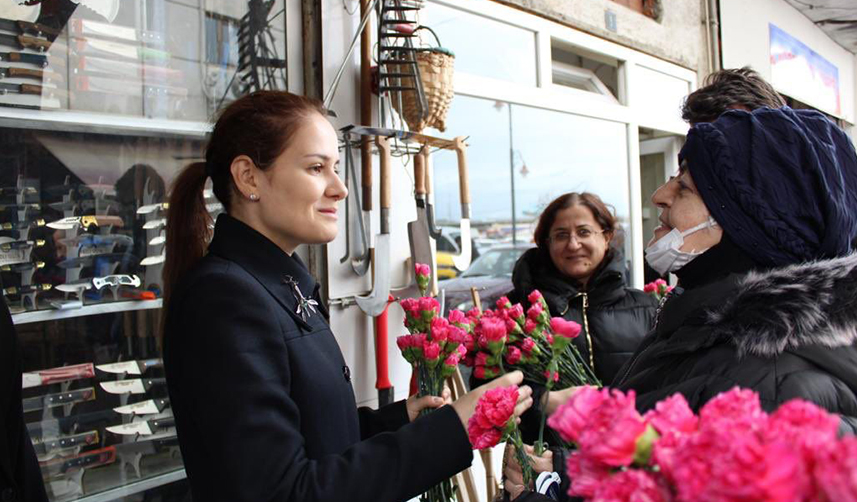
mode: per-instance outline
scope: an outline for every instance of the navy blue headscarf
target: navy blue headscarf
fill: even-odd
[[[821,258],[840,256],[850,252],[857,232],[857,155],[851,139],[820,112],[784,108],[778,109],[761,108],[752,112],[729,110],[714,122],[698,124],[689,131],[686,142],[679,155],[680,161],[685,160],[703,200],[714,218],[737,245],[760,265],[781,266]]]

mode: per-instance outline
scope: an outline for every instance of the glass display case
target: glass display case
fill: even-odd
[[[0,3],[0,285],[12,312],[23,354],[23,409],[51,501],[161,500],[178,501],[189,499],[180,455],[160,358],[161,288],[168,190],[173,177],[184,165],[202,158],[209,117],[226,103],[253,89],[287,89],[284,2],[212,0],[46,0]],[[223,208],[207,191],[207,208],[213,217]]]

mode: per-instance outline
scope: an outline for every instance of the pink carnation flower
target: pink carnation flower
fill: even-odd
[[[417,263],[415,266],[415,271],[418,276],[428,277],[431,273],[431,267],[426,264]]]
[[[419,311],[424,312],[433,312],[436,314],[439,310],[439,305],[438,301],[434,298],[428,297],[421,297],[418,301],[418,307]]]
[[[483,318],[480,323],[482,330],[482,334],[488,342],[502,341],[505,340],[506,334],[506,328],[505,323],[502,319],[496,318]]]
[[[529,337],[525,337],[521,343],[521,349],[524,354],[528,356],[532,353],[534,346],[535,348],[535,343],[533,339]]]
[[[511,303],[507,297],[506,296],[502,296],[496,301],[496,305],[497,309],[507,309],[511,307]]]
[[[587,426],[591,414],[607,399],[607,395],[595,387],[589,386],[584,386],[576,392],[549,417],[548,425],[560,434],[563,440],[570,442],[578,442],[581,431]]]
[[[527,297],[530,304],[534,304],[539,303],[539,302],[542,298],[543,297],[539,290],[535,289]]]
[[[467,324],[468,320],[463,312],[459,310],[453,310],[449,312],[448,319],[450,323],[455,324]]]
[[[739,430],[756,431],[765,427],[767,423],[767,414],[762,410],[758,396],[754,391],[747,389],[741,389],[736,386],[730,390],[719,394],[709,401],[699,411],[700,423],[700,428],[735,429]]]
[[[524,310],[521,304],[517,303],[510,308],[508,312],[509,317],[513,319],[518,319],[524,315]]]
[[[506,428],[512,418],[513,413],[519,396],[518,387],[513,385],[506,387],[496,387],[485,392],[479,399],[476,406],[476,410],[470,420],[476,422],[483,428],[493,427],[502,430]]]
[[[480,450],[490,448],[498,444],[502,438],[502,431],[493,427],[485,429],[471,423],[468,423],[468,433],[473,449]]]
[[[677,393],[657,403],[655,408],[647,412],[644,416],[644,420],[652,425],[657,431],[663,435],[670,431],[675,431],[681,433],[689,433],[697,430],[698,419],[690,408],[686,400],[682,394]]]
[[[646,293],[653,293],[657,291],[657,286],[652,282],[653,283],[648,283],[644,285],[643,291]]]
[[[475,364],[478,366],[486,366],[488,357],[488,354],[484,352],[478,352],[475,357]]]
[[[550,329],[554,335],[559,335],[566,338],[576,338],[579,334],[581,330],[581,326],[577,323],[572,321],[568,321],[560,317],[553,317],[550,322]]]
[[[571,485],[567,493],[573,497],[585,497],[589,498],[594,496],[599,486],[609,478],[611,471],[611,467],[601,463],[589,457],[580,451],[573,451],[568,457],[566,461],[566,468],[568,476],[571,481]]]
[[[591,501],[596,502],[667,502],[671,500],[671,495],[668,489],[656,479],[654,474],[650,472],[636,469],[632,469],[625,471],[617,472],[600,483],[597,487]]]
[[[836,441],[840,419],[837,415],[830,414],[818,406],[802,399],[793,399],[780,406],[769,418],[767,425],[762,432],[767,441],[782,440],[801,447],[805,455],[811,455],[814,450],[822,445]]]
[[[441,349],[438,343],[433,341],[425,341],[423,345],[423,350],[424,356],[426,360],[435,360],[439,358]]]
[[[544,309],[541,303],[535,303],[527,310],[527,317],[533,321],[537,321]]]
[[[506,360],[508,364],[513,365],[517,364],[521,360],[522,356],[522,351],[518,348],[514,346],[508,346],[506,354]]]
[[[524,332],[528,334],[530,334],[534,332],[537,327],[537,325],[533,320],[528,318],[525,322],[524,328]]]
[[[820,499],[827,501],[843,501],[852,502],[857,501],[857,439],[853,436],[847,436],[836,442],[828,444],[817,451],[814,467],[812,471],[814,483],[821,495]]]

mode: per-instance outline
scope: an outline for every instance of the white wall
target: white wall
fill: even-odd
[[[841,106],[841,113],[836,114],[834,109],[823,111],[838,116],[850,124],[854,124],[857,113],[855,106],[857,60],[854,55],[838,45],[801,13],[782,0],[720,0],[722,48],[722,60],[724,69],[749,65],[759,72],[765,79],[770,80],[771,72],[769,45],[769,23],[772,23],[812,49],[838,68]],[[816,107],[812,95],[793,95],[796,93],[788,93],[794,98]]]

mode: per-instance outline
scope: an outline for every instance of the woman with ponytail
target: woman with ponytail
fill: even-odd
[[[477,389],[448,406],[438,397],[411,398],[376,410],[357,408],[347,365],[331,331],[316,283],[294,251],[301,244],[328,244],[337,234],[337,206],[348,194],[338,175],[338,138],[319,101],[278,91],[259,91],[235,101],[220,114],[209,141],[203,162],[191,164],[177,177],[172,188],[167,229],[167,259],[164,271],[166,314],[163,345],[166,376],[182,454],[194,500],[209,502],[363,501],[396,502],[409,499],[471,464],[472,453],[465,428],[480,395],[490,387],[521,383],[519,371]],[[224,209],[212,231],[202,192],[208,179]],[[524,387],[516,409],[517,416],[530,406],[529,389]],[[416,420],[425,408],[440,408]]]

